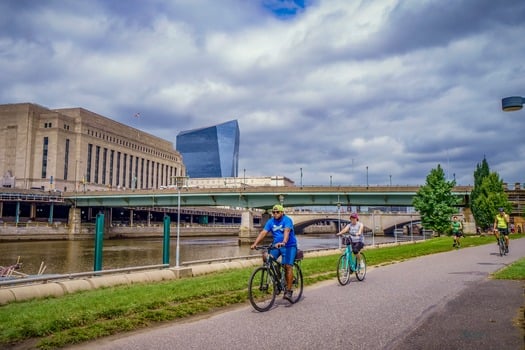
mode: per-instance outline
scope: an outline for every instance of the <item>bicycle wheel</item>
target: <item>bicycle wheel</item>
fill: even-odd
[[[504,239],[500,238],[499,237],[498,242],[499,252],[500,256],[503,256],[505,253],[505,244]]]
[[[347,257],[346,253],[340,256],[338,261],[337,270],[337,278],[339,282],[342,285],[347,285],[350,279],[350,264]]]
[[[256,311],[263,312],[269,310],[273,305],[276,299],[277,289],[276,283],[268,268],[261,266],[254,270],[250,278],[248,288],[248,296],[251,304]]]
[[[293,288],[292,286],[293,292],[292,297],[293,303],[295,303],[299,301],[302,295],[303,291],[303,278],[302,271],[299,264],[298,263],[294,263],[293,270],[293,277],[294,275],[293,284]]]
[[[361,252],[360,255],[361,255],[360,259],[356,260],[356,271],[355,273],[356,277],[359,281],[363,281],[365,279],[366,273],[366,258],[364,254],[364,253]]]

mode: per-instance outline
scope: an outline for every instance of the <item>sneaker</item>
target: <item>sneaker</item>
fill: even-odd
[[[283,296],[283,300],[284,299],[290,302],[291,303],[293,303],[294,302],[292,298],[292,293],[294,293],[290,290],[287,291],[286,290]]]
[[[456,243],[453,243],[452,247],[456,247]]]
[[[505,253],[509,253],[509,249],[507,247],[505,250]]]

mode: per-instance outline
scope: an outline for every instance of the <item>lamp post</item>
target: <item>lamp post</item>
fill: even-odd
[[[330,187],[332,187],[332,175],[330,175]]]
[[[176,245],[176,267],[179,267],[180,257],[180,211],[181,203],[180,199],[181,195],[181,188],[186,177],[179,176],[175,176],[175,184],[177,188],[177,224]]]
[[[390,188],[392,185],[392,175],[391,174],[389,175],[390,181]]]
[[[302,169],[303,170],[301,166],[300,171],[300,185],[302,189],[303,186],[303,173]]]
[[[506,97],[502,99],[502,110],[507,112],[521,110],[523,107],[524,102],[525,104],[525,98],[524,98],[520,96],[513,96],[509,97]]]
[[[337,231],[338,233],[341,229],[341,211],[340,213],[341,203],[339,201],[339,194],[338,196],[337,208],[338,210],[338,222]],[[339,237],[338,244],[338,248],[341,249],[341,240]]]
[[[366,166],[366,186],[367,190],[369,186],[368,177],[368,166]]]

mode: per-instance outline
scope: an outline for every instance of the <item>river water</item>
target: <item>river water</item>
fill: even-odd
[[[63,274],[94,271],[94,240],[79,240],[77,241],[10,241],[0,243],[0,266],[7,266],[15,264],[19,256],[22,264],[21,272],[28,274],[36,274],[42,266],[45,266],[44,274]],[[124,239],[115,239],[103,241],[102,270],[131,267],[163,264],[163,238]],[[260,255],[259,251],[251,251],[248,245],[238,245],[237,237],[228,236],[224,237],[217,237],[181,238],[179,242],[180,264],[201,260],[244,256],[251,255]],[[298,236],[299,247],[304,250],[334,248],[338,247],[338,239],[329,234],[309,235],[307,236]],[[170,243],[170,266],[176,266],[176,239],[171,238]]]

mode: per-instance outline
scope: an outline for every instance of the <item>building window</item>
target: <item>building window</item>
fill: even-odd
[[[114,157],[114,150],[111,150],[110,152],[110,156],[109,173],[109,182],[110,186],[113,186],[113,175]]]
[[[129,186],[130,188],[134,188],[133,175],[133,157],[131,154],[129,157]]]
[[[117,152],[117,160],[116,177],[116,185],[117,187],[120,186],[120,168],[121,152]]]
[[[103,149],[102,166],[102,184],[106,184],[106,178],[107,160],[107,154],[108,149],[106,148]]]
[[[64,180],[67,180],[68,178],[68,168],[69,154],[69,150],[70,140],[68,139],[66,139],[65,147],[64,162]]]
[[[144,158],[141,158],[141,163],[140,176],[141,174],[140,181],[140,188],[144,188],[144,181],[143,183],[144,175]],[[147,182],[146,185],[147,187]]]
[[[91,183],[91,176],[92,158],[92,150],[93,146],[92,144],[88,144],[87,159],[86,172],[86,176],[85,181],[89,183],[90,181]]]
[[[41,174],[41,178],[44,179],[46,178],[47,174],[48,148],[48,144],[49,140],[48,137],[44,137],[43,142],[42,164]]]
[[[125,187],[126,187],[126,170],[127,154],[124,154],[123,157],[123,168],[122,173],[123,181],[122,186]]]
[[[96,146],[95,156],[95,160],[94,179],[94,183],[98,184],[99,182],[99,170],[100,152],[100,146]]]

